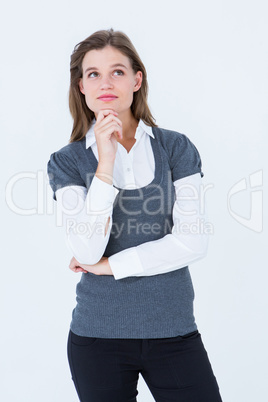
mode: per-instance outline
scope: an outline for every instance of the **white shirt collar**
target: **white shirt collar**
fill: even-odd
[[[152,127],[145,124],[143,120],[140,119],[135,135],[135,140],[139,134],[137,133],[141,133],[144,132],[151,136],[153,138],[155,138],[152,129]],[[92,124],[89,130],[86,135],[86,149],[93,145],[96,141],[94,131],[94,126],[96,122],[96,119],[93,119]]]

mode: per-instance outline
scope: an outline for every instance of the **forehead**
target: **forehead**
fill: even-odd
[[[85,55],[82,64],[83,71],[84,70],[90,67],[95,67],[99,68],[104,67],[108,67],[111,65],[118,63],[124,64],[128,68],[132,67],[129,58],[117,49],[111,46],[107,46],[102,49],[96,49],[88,51]]]

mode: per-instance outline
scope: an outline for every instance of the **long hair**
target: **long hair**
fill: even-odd
[[[79,82],[82,77],[82,62],[86,53],[91,50],[102,49],[106,46],[112,46],[128,57],[132,66],[134,73],[141,71],[143,77],[141,86],[138,91],[134,92],[131,108],[132,113],[135,119],[142,119],[147,125],[157,127],[155,120],[151,113],[147,101],[148,91],[147,72],[134,46],[126,34],[120,31],[114,31],[112,28],[108,30],[99,30],[75,46],[74,50],[71,56],[70,69],[69,107],[73,120],[73,128],[69,142],[79,141],[85,136],[91,125],[92,121],[95,117],[94,112],[89,109],[85,101],[85,97],[81,92],[79,88]]]

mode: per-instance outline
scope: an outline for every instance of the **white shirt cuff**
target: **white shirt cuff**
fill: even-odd
[[[121,279],[125,277],[134,276],[139,273],[143,273],[143,268],[137,252],[135,247],[132,247],[119,252],[109,257],[108,259],[111,269],[116,280]]]
[[[111,207],[119,191],[111,184],[109,184],[94,176],[91,183],[86,199],[87,206],[87,210],[91,213],[105,214],[111,210]]]

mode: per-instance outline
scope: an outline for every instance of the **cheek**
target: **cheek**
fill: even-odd
[[[133,97],[133,86],[130,84],[129,83],[125,89],[125,97],[128,99],[132,99]]]
[[[85,84],[84,88],[84,92],[85,98],[87,101],[92,102],[96,96],[94,95],[96,92],[93,85],[91,84],[92,85]]]
[[[88,90],[88,88],[84,88],[85,96],[84,94],[85,98],[85,101],[87,105],[90,110],[94,110],[95,108],[94,95],[93,97],[92,90]]]

